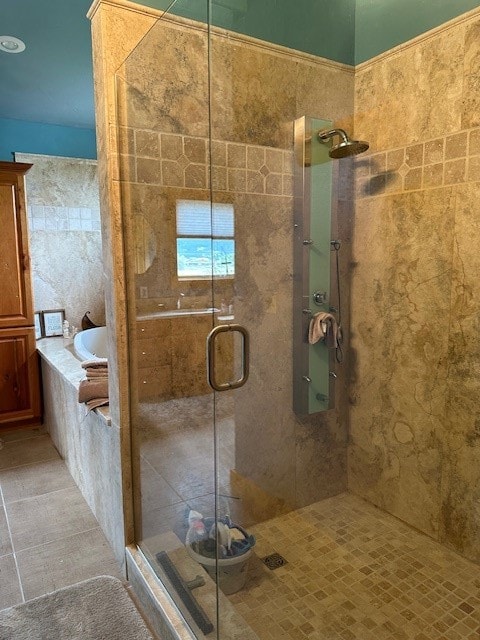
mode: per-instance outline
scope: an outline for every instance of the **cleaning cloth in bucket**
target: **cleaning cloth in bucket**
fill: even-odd
[[[213,518],[205,518],[198,512],[192,510],[189,514],[189,527],[186,537],[186,544],[191,546],[196,553],[205,557],[212,558],[218,557],[222,559],[235,557],[245,553],[255,545],[255,538],[239,525],[232,522],[229,516],[225,516],[217,520]]]

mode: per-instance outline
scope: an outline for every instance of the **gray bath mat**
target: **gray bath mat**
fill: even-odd
[[[0,640],[153,640],[152,636],[120,580],[110,576],[100,576],[54,592],[0,612]]]

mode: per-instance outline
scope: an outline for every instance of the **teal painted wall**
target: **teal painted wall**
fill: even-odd
[[[355,64],[365,61],[466,12],[480,6],[480,0],[356,0],[355,48]]]
[[[9,119],[0,119],[0,160],[12,161],[12,152],[19,152],[93,159],[96,159],[96,139],[94,130]]]
[[[289,47],[348,64],[354,64],[355,0],[273,0],[212,0],[211,21],[214,25],[274,43]],[[207,0],[178,0],[172,6],[171,12],[185,17],[205,22],[207,14]],[[172,4],[165,0],[142,0],[144,5],[163,10]]]
[[[211,0],[213,24],[268,41],[345,63],[357,64],[383,52],[480,5],[480,0],[295,0]],[[0,159],[11,160],[11,151],[16,151],[86,158],[96,158],[95,132],[91,129],[40,123],[24,120],[0,119]],[[207,0],[178,0],[172,4],[171,0],[140,0],[144,5],[163,10],[171,7],[178,15],[206,21]]]

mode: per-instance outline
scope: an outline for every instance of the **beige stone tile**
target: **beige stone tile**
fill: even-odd
[[[160,161],[152,158],[148,158],[136,157],[136,181],[149,184],[158,184],[162,183],[161,165]]]
[[[180,187],[184,186],[184,172],[181,166],[177,162],[171,161],[162,161],[162,181],[165,186],[171,186]]]
[[[215,191],[227,191],[227,169],[224,167],[217,167],[213,166],[211,171],[212,181],[212,189]]]
[[[30,599],[57,589],[100,575],[112,575],[121,579],[121,575],[110,548],[103,534],[98,527],[54,542],[37,546],[17,553],[17,558],[20,576],[26,599]]]
[[[185,169],[185,187],[190,188],[200,189],[204,189],[207,187],[207,183],[206,176],[207,176],[205,164],[189,164]]]
[[[282,195],[283,191],[283,183],[281,174],[270,173],[266,177],[265,183],[266,187],[266,193],[273,195]]]
[[[206,140],[201,138],[185,137],[183,141],[183,153],[188,159],[191,163],[206,164]]]
[[[457,134],[446,137],[445,144],[445,160],[464,157],[467,155],[467,144],[468,136],[467,132],[462,132]]]
[[[352,348],[356,349],[356,402],[352,405],[350,421],[352,443],[349,456],[349,487],[361,486],[362,495],[410,522],[434,535],[438,525],[439,450],[445,392],[446,334],[441,337],[436,324],[433,328],[429,323],[433,315],[448,322],[444,314],[449,307],[451,284],[451,250],[453,239],[454,198],[450,189],[437,189],[358,202],[356,216],[361,223],[356,225],[352,259],[356,265],[352,286],[352,314],[364,317],[352,338]],[[385,459],[379,469],[376,465],[373,442],[382,439]],[[372,414],[371,397],[379,397],[378,422]],[[365,317],[366,309],[372,309],[372,318]],[[430,371],[436,371],[436,379],[431,379]],[[427,405],[426,415],[418,408]],[[402,337],[408,334],[407,346]],[[427,474],[419,473],[420,466]],[[388,218],[393,224],[384,224]],[[388,349],[380,347],[386,342]]]
[[[127,85],[126,100],[129,125],[139,129],[147,129],[174,134],[179,132],[191,136],[208,137],[208,75],[207,34],[200,31],[172,28],[166,21],[158,20],[143,38],[140,45],[131,52],[122,69]],[[158,57],[159,43],[161,43],[162,55]],[[152,78],[161,78],[162,82],[152,82]],[[131,22],[136,23],[135,17]]]
[[[0,557],[0,610],[23,602],[19,578],[14,557],[12,554]]]
[[[244,192],[246,188],[246,171],[242,169],[228,169],[228,190],[236,192]]]
[[[237,168],[241,169],[246,168],[246,145],[229,143],[227,146],[227,166],[232,169]]]
[[[288,196],[292,196],[293,198],[294,192],[294,179],[292,175],[283,175],[283,187],[282,194]]]
[[[480,354],[475,338],[477,319],[480,307],[475,291],[479,264],[478,253],[476,249],[480,235],[480,226],[475,209],[471,204],[480,197],[479,183],[475,182],[457,188],[455,227],[455,248],[453,264],[452,311],[449,346],[449,372],[446,411],[446,422],[448,429],[445,434],[447,449],[442,486],[442,508],[441,539],[478,562],[480,557],[477,542],[480,523],[473,507],[479,499],[478,489],[479,485],[478,470],[475,460],[478,454],[479,436],[475,407],[478,394],[478,381],[474,366]]]
[[[247,171],[247,178],[246,191],[249,193],[265,193],[265,178],[260,172],[256,171]]]
[[[409,190],[420,189],[422,185],[422,177],[423,171],[421,167],[419,167],[410,170],[406,175],[404,179],[404,186],[405,190]]]
[[[0,557],[12,553],[13,549],[12,549],[10,536],[4,507],[0,504]]]
[[[442,185],[443,181],[443,173],[444,167],[442,163],[437,163],[439,164],[428,165],[424,167],[423,176],[423,185],[425,188],[430,187],[437,187]]]
[[[62,489],[72,488],[76,486],[63,460],[51,460],[47,462],[39,462],[10,469],[4,471],[0,471],[0,485],[3,495],[6,504],[17,500],[21,500],[48,493]]]
[[[160,154],[160,142],[158,133],[156,132],[141,130],[135,130],[135,156],[144,156],[158,159]]]
[[[63,538],[84,531],[95,528],[98,524],[77,487],[61,490],[7,504],[6,509],[9,521],[14,549],[18,551]]]
[[[405,162],[411,167],[417,167],[423,165],[423,157],[424,149],[423,144],[416,144],[407,147],[405,151]]]
[[[480,157],[476,156],[468,158],[467,173],[467,181],[480,181]]]
[[[48,435],[43,435],[27,441],[29,446],[25,446],[25,441],[19,441],[7,442],[0,450],[0,469],[7,469],[30,463],[57,459],[61,458]]]
[[[370,158],[370,166],[371,174],[374,175],[380,174],[386,171],[387,167],[387,153],[380,153],[378,154],[373,154]],[[355,163],[356,166],[357,159]]]
[[[182,155],[183,151],[183,145],[181,136],[177,135],[161,134],[161,156],[163,160],[177,160]]]
[[[466,166],[466,161],[463,157],[462,159],[453,160],[445,162],[444,175],[444,183],[445,185],[457,183],[464,182],[465,178]]]
[[[182,502],[171,505],[151,510],[145,510],[142,514],[142,539],[173,531],[177,533],[181,539],[185,539],[186,530],[189,528],[185,526],[190,508],[187,502]]]
[[[47,430],[45,425],[38,427],[34,427],[22,429],[2,430],[0,437],[0,442],[3,444],[7,442],[11,442],[28,439],[41,436],[47,435]]]
[[[461,124],[462,128],[476,127],[480,125],[479,106],[480,105],[476,80],[476,75],[480,61],[480,51],[478,47],[478,43],[480,35],[480,23],[477,21],[473,21],[466,26],[464,34],[464,55],[462,68],[464,85],[463,90],[463,99],[461,107]]]
[[[254,170],[258,171],[265,163],[265,149],[261,147],[249,146],[247,148],[247,168],[250,170]]]
[[[424,161],[425,165],[430,164],[443,162],[444,156],[444,138],[440,138],[440,139],[429,141],[425,143],[424,150]]]
[[[226,149],[226,143],[223,141],[213,140],[211,144],[211,162],[213,166],[225,167],[227,162]]]
[[[469,132],[469,155],[480,155],[480,129],[475,129]]]
[[[396,150],[387,152],[387,171],[395,171],[401,167],[404,162],[405,154],[405,149],[398,149]]]
[[[266,156],[265,163],[269,170],[274,173],[283,173],[283,160],[284,152],[280,150],[266,148]]]
[[[141,459],[141,499],[142,511],[151,511],[181,502],[182,498],[177,494],[161,475],[156,472],[149,462],[145,459]]]

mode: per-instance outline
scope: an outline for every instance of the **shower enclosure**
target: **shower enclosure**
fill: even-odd
[[[221,637],[262,637],[261,624],[243,616],[237,603],[255,584],[270,562],[295,562],[278,556],[278,524],[292,512],[345,489],[346,433],[344,365],[337,365],[336,399],[311,416],[296,415],[293,408],[293,325],[295,315],[303,321],[303,308],[294,309],[294,163],[309,171],[293,148],[295,119],[315,115],[318,128],[340,122],[350,129],[352,110],[351,71],[342,65],[319,64],[308,56],[233,34],[212,26],[218,5],[206,3],[192,15],[192,3],[179,0],[158,20],[128,58],[116,78],[119,136],[126,146],[119,155],[125,226],[127,265],[132,443],[134,464],[135,530],[138,544],[197,635],[216,633]],[[194,558],[186,541],[195,513],[209,522],[231,520],[233,536],[242,540],[241,530],[250,535],[255,553],[237,568],[227,569],[217,544],[217,573],[207,574]],[[341,173],[336,166],[334,210],[351,206],[349,162]],[[325,108],[324,89],[312,89],[314,74],[323,75],[330,86],[338,78],[337,87]],[[324,239],[325,280],[330,278],[330,237]],[[232,571],[241,573],[246,584],[232,595]],[[185,583],[202,574],[203,584],[185,595]],[[323,195],[329,213],[332,208],[332,184]],[[348,281],[344,281],[344,318],[348,318]],[[324,304],[325,310],[336,305],[336,287]],[[262,534],[257,525],[271,522],[271,535]],[[343,237],[334,217],[330,220],[335,238]],[[349,250],[347,241],[340,254],[346,261]],[[302,251],[315,251],[299,238]],[[304,152],[312,143],[303,140]]]
[[[331,638],[398,638],[424,640],[457,625],[466,633],[445,638],[472,638],[478,626],[477,566],[445,547],[478,561],[475,486],[461,469],[463,460],[477,461],[474,433],[449,448],[459,427],[448,429],[449,416],[462,412],[447,391],[456,368],[445,364],[454,351],[460,377],[459,343],[443,324],[454,306],[460,272],[475,287],[474,270],[467,269],[454,248],[453,228],[464,252],[475,223],[466,211],[476,200],[473,186],[453,194],[463,157],[480,150],[475,121],[459,132],[449,127],[450,119],[432,125],[430,103],[409,127],[398,126],[415,92],[403,77],[407,65],[380,61],[360,69],[266,41],[301,43],[294,31],[307,32],[294,7],[276,12],[276,2],[264,3],[271,21],[263,32],[249,21],[249,2],[176,0],[165,13],[121,4],[117,15],[108,1],[117,29],[137,41],[115,73],[114,131],[108,132],[119,144],[111,166],[121,205],[121,232],[125,269],[112,275],[112,290],[125,275],[126,286],[117,296],[126,307],[126,324],[115,328],[127,340],[128,362],[119,384],[121,399],[129,408],[135,544],[184,620],[181,637],[230,639]],[[299,349],[305,349],[310,312],[336,313],[341,309],[343,357],[324,352],[307,371],[295,364]],[[315,18],[333,49],[336,23],[353,26],[353,1]],[[295,255],[307,258],[324,280],[304,291]],[[434,102],[438,79],[427,64],[432,42],[417,55],[426,59],[421,78]],[[322,238],[321,260],[315,238],[299,231],[298,207],[308,204],[310,229]],[[370,152],[353,160],[344,151],[364,151],[365,143],[349,139],[346,133],[369,140]],[[319,198],[329,224],[320,224],[315,214]],[[448,47],[440,33],[435,51],[441,59]],[[294,131],[300,119],[306,124],[300,142]],[[444,131],[466,140],[449,144]],[[461,392],[472,401],[473,380]],[[313,180],[310,190],[299,189],[299,180]],[[319,372],[323,387],[315,389]],[[455,482],[465,489],[460,497]]]

